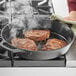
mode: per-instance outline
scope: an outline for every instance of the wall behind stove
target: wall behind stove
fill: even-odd
[[[68,16],[68,11],[67,0],[52,0],[54,8],[56,14],[61,16],[64,17]]]

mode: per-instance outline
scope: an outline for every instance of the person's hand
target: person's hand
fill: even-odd
[[[70,12],[69,16],[64,18],[66,20],[76,21],[76,11],[71,11],[73,12]]]
[[[67,20],[76,21],[76,19],[72,18],[68,16],[69,17],[65,17],[64,20]]]

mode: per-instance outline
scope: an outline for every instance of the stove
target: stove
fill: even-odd
[[[55,59],[50,59],[52,60],[48,59],[50,60],[32,60],[22,59],[17,56],[13,56],[16,55],[14,53],[7,50],[1,47],[0,48],[0,67],[65,67],[66,65],[66,56],[64,55],[65,56],[61,56]],[[35,10],[33,10],[34,12],[34,14],[40,14],[37,16],[43,16],[47,17],[47,16],[52,14],[53,12],[54,14],[54,10],[53,5],[51,0],[44,0],[44,3],[43,0],[30,0],[33,2],[31,4],[33,8],[34,6]],[[5,25],[9,22],[8,21],[6,18],[5,21],[4,19],[2,23],[0,20],[0,27],[1,25],[0,29],[2,29],[4,25]],[[3,8],[0,8],[0,11],[4,11],[5,9],[1,6]],[[0,38],[1,40],[1,36]]]
[[[68,59],[67,57],[70,55],[67,54],[54,59],[44,60],[33,60],[21,59],[20,57],[16,56],[16,53],[11,52],[1,47],[0,48],[0,67],[66,67]],[[54,10],[52,2],[52,0],[46,0],[47,1],[42,4],[38,6],[38,3],[42,2],[44,0],[32,0],[32,4],[31,2],[32,6],[37,10],[33,10],[34,12],[34,14],[40,14],[37,16],[43,16],[48,17],[46,16],[53,14],[51,13],[55,13]],[[3,21],[2,19],[2,23],[0,20],[0,31],[3,27],[4,26],[9,22],[7,21],[9,20],[5,19]],[[0,6],[0,11],[4,11],[4,10],[3,6],[2,9]],[[1,41],[1,36],[0,39]],[[47,2],[49,1],[49,3]],[[72,50],[71,48],[70,50]]]

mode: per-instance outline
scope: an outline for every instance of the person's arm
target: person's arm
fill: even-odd
[[[64,19],[72,20],[76,21],[76,0],[67,0],[68,2],[69,14],[69,16]]]
[[[76,11],[76,0],[67,0],[68,2],[69,12],[74,11]]]

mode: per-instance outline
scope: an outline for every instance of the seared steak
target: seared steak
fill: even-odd
[[[61,48],[67,45],[67,42],[66,42],[62,40],[57,39],[53,38],[55,39],[51,39],[47,40],[47,41],[43,48],[41,49],[45,51],[49,50],[53,50]]]
[[[12,45],[19,48],[32,51],[37,51],[37,47],[34,41],[27,38],[23,39],[17,38],[15,38],[11,40]]]
[[[25,34],[25,38],[26,37],[35,41],[39,41],[46,40],[48,37],[49,39],[50,33],[50,31],[48,30],[33,30],[25,32],[24,36]]]

